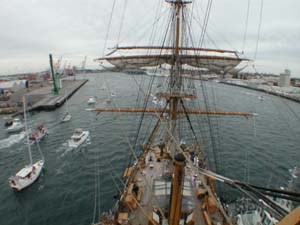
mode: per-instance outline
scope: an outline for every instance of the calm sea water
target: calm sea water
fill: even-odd
[[[50,135],[40,143],[43,152],[46,160],[46,167],[38,181],[27,189],[19,193],[12,191],[9,186],[7,179],[18,171],[28,160],[24,139],[18,143],[19,136],[11,137],[1,128],[0,133],[0,224],[44,224],[85,225],[90,224],[93,220],[95,193],[95,179],[98,166],[100,170],[100,199],[101,211],[109,210],[115,203],[114,196],[118,189],[116,184],[120,185],[119,179],[130,155],[128,142],[133,144],[136,136],[136,132],[139,126],[140,116],[133,114],[92,113],[84,110],[89,107],[86,103],[89,96],[97,96],[97,107],[130,106],[138,105],[137,97],[138,87],[137,83],[142,84],[146,92],[150,77],[130,76],[118,73],[102,73],[104,74],[81,75],[82,78],[88,77],[89,82],[80,89],[69,101],[69,109],[73,118],[67,123],[61,124],[57,123],[66,110],[66,105],[52,112],[42,112],[29,115],[29,126],[32,127],[41,122],[49,129]],[[195,103],[187,101],[186,105],[194,107],[205,107],[203,88],[208,97],[215,100],[209,102],[209,108],[230,111],[251,111],[259,114],[255,119],[240,117],[213,117],[209,120],[213,131],[209,132],[207,116],[191,116],[196,133],[212,167],[215,165],[213,155],[217,156],[218,172],[228,177],[248,181],[253,184],[277,188],[285,185],[289,177],[288,170],[294,166],[300,166],[299,160],[300,156],[300,104],[276,97],[245,89],[211,82],[204,82],[204,88],[199,87],[200,81],[194,81],[201,99]],[[78,150],[69,150],[66,144],[75,129],[80,127],[91,132],[90,141]],[[151,128],[143,123],[141,127],[142,134],[139,139],[140,144],[145,138],[144,134]],[[222,194],[226,197],[233,198],[234,194],[231,189],[223,189]],[[110,99],[111,90],[117,93],[111,104],[107,104],[105,100]],[[38,150],[34,146],[32,150],[35,159],[39,159]],[[183,134],[182,139],[188,142],[192,134]],[[154,81],[155,90],[157,84],[163,82],[163,78],[159,78]],[[153,116],[146,116],[145,120],[150,122],[154,123]],[[264,95],[264,101],[259,100],[259,95]],[[182,128],[188,127],[186,123],[181,123]],[[295,186],[299,191],[300,186],[298,181]],[[103,90],[103,86],[110,87]],[[215,151],[211,150],[214,145]],[[211,136],[214,141],[212,145]]]

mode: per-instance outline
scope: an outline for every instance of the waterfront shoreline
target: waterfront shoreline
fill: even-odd
[[[266,93],[272,95],[284,98],[295,102],[300,103],[300,98],[298,98],[290,96],[285,95],[285,94],[274,92],[267,90],[255,87],[252,87],[244,85],[236,84],[237,83],[232,83],[224,81],[220,81],[220,83],[228,85],[236,86],[239,87],[253,90]]]
[[[12,107],[8,106],[7,108],[2,108],[0,114],[5,115],[10,115],[11,117],[15,117],[23,113],[22,107],[20,105],[21,100],[24,95],[27,100],[28,105],[27,110],[30,111],[52,111],[58,108],[63,105],[66,101],[68,99],[79,90],[82,86],[88,82],[88,79],[82,79],[78,80],[64,80],[63,83],[64,84],[60,91],[60,94],[54,95],[51,90],[52,86],[47,86],[35,89],[31,91],[26,92],[17,94],[14,98],[13,104],[19,106]]]

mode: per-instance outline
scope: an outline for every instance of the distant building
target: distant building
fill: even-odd
[[[285,73],[281,73],[279,79],[279,86],[282,87],[289,87],[290,85],[290,74],[291,74],[290,70],[287,69],[283,72]]]
[[[10,81],[0,82],[0,88],[3,89],[16,90],[21,89],[26,87],[26,80],[14,80]]]
[[[295,87],[300,87],[300,78],[291,78],[291,85]]]

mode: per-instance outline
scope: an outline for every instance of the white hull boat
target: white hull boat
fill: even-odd
[[[77,148],[81,145],[88,139],[89,135],[89,131],[84,131],[81,129],[76,129],[74,133],[71,138],[71,140],[69,140],[69,144],[68,142],[69,147],[73,148]]]
[[[45,162],[41,151],[38,144],[37,143],[38,149],[42,157],[42,159],[34,163],[33,162],[28,131],[27,123],[26,118],[26,107],[25,98],[23,97],[24,116],[26,133],[27,145],[28,153],[29,155],[30,163],[23,168],[14,175],[9,178],[9,183],[10,187],[17,191],[19,191],[29,186],[37,180],[37,179],[40,175]],[[39,126],[39,128],[44,128],[43,126]]]
[[[65,122],[70,121],[72,117],[70,113],[67,112],[63,117],[61,120],[61,122]]]
[[[66,97],[66,112],[62,118],[61,118],[60,122],[64,123],[65,122],[70,121],[72,117],[69,111],[68,98]],[[64,95],[66,96],[66,94]]]
[[[19,119],[14,119],[12,125],[10,126],[6,129],[8,133],[10,133],[17,132],[23,129],[24,127],[24,126]]]
[[[89,104],[95,104],[96,102],[96,101],[95,97],[90,97],[87,102]]]
[[[27,187],[36,181],[39,176],[40,176],[42,169],[44,165],[44,160],[40,160],[38,161],[32,165],[27,165],[19,171],[16,175],[9,178],[9,183],[10,187],[17,191],[19,191]]]

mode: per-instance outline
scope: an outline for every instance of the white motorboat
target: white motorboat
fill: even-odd
[[[65,122],[70,121],[72,117],[70,113],[68,112],[67,111],[63,117],[62,116],[61,122]]]
[[[27,165],[19,171],[16,174],[16,175],[9,178],[9,185],[14,189],[17,191],[19,191],[27,187],[36,181],[39,176],[40,176],[42,169],[44,165],[44,160],[40,160],[36,162],[37,163]]]
[[[29,138],[32,142],[36,142],[41,140],[42,139],[46,136],[48,135],[48,131],[43,125],[39,125],[35,128],[37,129],[31,134]]]
[[[71,140],[69,140],[69,144],[68,142],[69,147],[73,148],[77,148],[78,147],[86,141],[89,136],[89,131],[84,131],[80,128],[77,128],[71,138]]]
[[[9,179],[9,183],[10,187],[17,191],[19,191],[29,186],[37,180],[37,179],[40,175],[45,162],[41,151],[38,144],[37,143],[38,149],[42,157],[42,159],[34,163],[33,162],[31,151],[31,147],[29,141],[29,137],[26,118],[26,106],[25,99],[23,96],[24,115],[25,125],[27,144],[27,146],[30,162],[29,164],[24,166],[22,169],[17,172],[15,176],[11,176]]]
[[[89,97],[89,98],[87,102],[89,104],[95,104],[96,102],[96,98],[93,96]]]
[[[18,132],[19,131],[24,128],[24,125],[22,123],[19,119],[14,119],[11,125],[6,129],[8,133]]]

